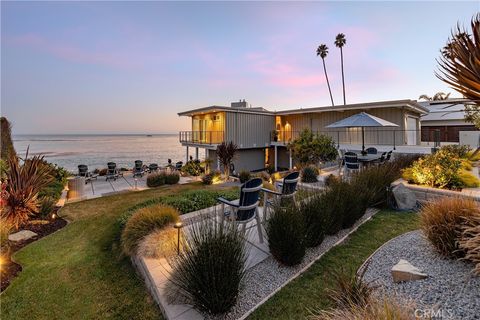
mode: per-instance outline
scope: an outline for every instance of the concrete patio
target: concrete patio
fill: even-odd
[[[124,174],[115,180],[109,180],[107,181],[105,176],[100,176],[84,184],[83,197],[74,199],[67,197],[67,202],[72,201],[78,201],[96,198],[129,191],[139,191],[149,189],[146,183],[147,178],[147,174],[143,175],[143,177],[138,177],[134,178],[131,172],[124,172]],[[180,177],[179,184],[186,184],[195,180],[190,177]]]

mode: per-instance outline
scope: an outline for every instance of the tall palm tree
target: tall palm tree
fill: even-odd
[[[341,64],[342,80],[343,92],[343,96],[344,106],[346,103],[345,87],[344,76],[344,72],[343,53],[343,47],[346,43],[346,39],[344,34],[343,33],[339,33],[336,37],[335,41],[335,45],[339,48],[340,48],[341,58]]]
[[[331,100],[332,106],[334,106],[334,103],[330,85],[329,82],[327,73],[326,68],[325,59],[328,54],[328,48],[325,44],[321,44],[317,49],[316,54],[317,52],[317,56],[320,56],[322,60],[323,64],[324,71]]]

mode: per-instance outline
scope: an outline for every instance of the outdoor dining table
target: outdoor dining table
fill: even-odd
[[[362,166],[366,166],[380,159],[381,158],[381,154],[366,154],[368,155],[357,154],[357,157],[358,161],[362,163]]]

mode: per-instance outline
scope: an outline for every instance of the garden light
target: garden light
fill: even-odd
[[[177,254],[181,253],[180,252],[180,229],[183,228],[183,224],[182,222],[178,222],[174,224],[174,228],[178,230],[177,237]]]

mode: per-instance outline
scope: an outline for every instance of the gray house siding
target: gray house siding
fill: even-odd
[[[238,173],[243,170],[249,171],[258,170],[265,168],[265,148],[257,148],[253,149],[244,149],[238,150],[237,154],[233,162],[236,172]],[[216,150],[209,150],[208,154],[208,158],[212,161],[212,168],[217,169],[217,155]],[[220,170],[223,170],[221,166]]]
[[[273,115],[254,114],[249,113],[233,112],[226,112],[225,129],[225,141],[234,141],[240,149],[257,148],[264,148],[269,146],[271,138],[269,134],[274,130],[275,122]]]
[[[415,116],[419,118],[419,114],[405,112],[401,109],[397,108],[376,108],[378,109],[361,110],[331,111],[311,113],[287,115],[283,116],[282,123],[283,126],[288,123],[291,127],[293,132],[292,136],[295,137],[297,133],[306,128],[308,128],[315,132],[323,133],[330,136],[336,141],[340,140],[340,143],[349,144],[361,144],[361,128],[335,129],[326,128],[328,125],[363,111],[398,125],[397,127],[365,128],[365,143],[368,144],[392,145],[395,138],[395,145],[406,144],[406,133],[401,131],[406,130],[406,122],[407,116]],[[419,130],[419,123],[416,128]],[[418,137],[418,144],[420,142]]]

